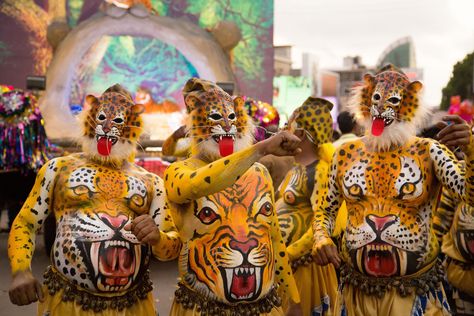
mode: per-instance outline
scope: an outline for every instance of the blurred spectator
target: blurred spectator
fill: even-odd
[[[358,129],[356,121],[354,119],[352,114],[347,111],[343,111],[338,115],[337,120],[339,128],[341,135],[338,140],[333,143],[336,148],[349,141],[357,139],[358,137],[356,134]]]

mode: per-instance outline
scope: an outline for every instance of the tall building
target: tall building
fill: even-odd
[[[283,76],[290,76],[292,68],[292,63],[291,50],[292,46],[288,45],[283,46],[274,46],[274,77]]]

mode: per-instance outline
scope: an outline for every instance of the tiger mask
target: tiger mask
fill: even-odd
[[[400,145],[406,142],[410,137],[415,136],[417,128],[425,118],[428,111],[421,104],[419,95],[423,85],[418,81],[410,82],[407,76],[400,70],[389,64],[378,71],[375,76],[369,74],[365,74],[363,84],[353,90],[349,103],[349,108],[354,115],[360,125],[364,127],[366,131],[367,140],[374,145],[376,149],[387,149],[394,145]]]
[[[191,78],[186,84],[183,90],[187,111],[191,118],[189,128],[192,141],[192,155],[199,155],[204,158],[211,161],[221,158],[243,149],[251,145],[253,141],[252,130],[252,123],[246,112],[243,99],[240,97],[233,98],[214,83],[204,80],[196,78]]]
[[[144,109],[142,105],[134,103],[129,93],[118,84],[109,88],[98,98],[92,95],[88,95],[86,99],[89,108],[83,113],[83,151],[89,154],[94,158],[100,161],[105,162],[119,163],[130,158],[135,151],[137,142],[142,130],[142,121],[140,115]]]
[[[267,294],[273,285],[275,261],[271,237],[272,219],[275,215],[273,205],[273,192],[271,184],[266,180],[269,176],[267,171],[262,166],[254,165],[255,173],[246,173],[232,186],[220,192],[195,201],[195,213],[181,213],[185,216],[175,220],[178,226],[182,225],[190,227],[189,231],[193,232],[180,257],[180,270],[186,271],[185,282],[205,296],[232,304],[243,302],[255,301]]]

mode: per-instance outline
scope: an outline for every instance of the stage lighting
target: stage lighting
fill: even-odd
[[[46,86],[46,77],[44,76],[27,76],[26,81],[26,89],[31,90],[45,90]]]

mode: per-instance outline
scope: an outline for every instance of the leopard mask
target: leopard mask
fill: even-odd
[[[428,112],[426,108],[421,105],[420,98],[420,92],[422,88],[422,84],[418,81],[410,82],[407,76],[400,70],[389,64],[378,71],[375,76],[368,74],[364,76],[363,84],[353,90],[349,103],[349,108],[354,115],[359,124],[365,128],[367,140],[377,149],[387,149],[394,145],[400,145],[405,143],[408,139],[416,134],[416,129],[424,120]]]
[[[183,90],[187,111],[190,116],[190,124],[189,129],[192,140],[191,151],[194,156],[198,154],[202,157],[212,161],[226,156],[243,149],[251,145],[253,141],[252,129],[252,122],[249,118],[246,112],[243,99],[240,97],[233,98],[214,83],[201,79],[195,78],[191,78],[186,84]]]
[[[132,159],[134,155],[137,142],[142,131],[142,120],[140,116],[144,109],[141,104],[134,104],[130,94],[119,85],[117,84],[107,89],[99,98],[88,94],[86,100],[89,107],[84,113],[82,118],[83,126],[83,137],[82,141],[83,151],[91,156],[92,159],[105,163],[109,163],[117,165],[126,160]]]

